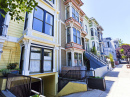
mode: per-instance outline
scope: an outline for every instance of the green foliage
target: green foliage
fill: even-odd
[[[36,94],[32,96],[29,97],[40,97],[40,96]]]
[[[114,67],[113,55],[110,53],[109,56],[109,58],[111,62],[111,66]]]
[[[4,77],[8,77],[7,76],[10,72],[10,70],[8,69],[1,69],[0,71]]]
[[[113,62],[113,56],[110,52],[109,57],[111,62]]]
[[[103,79],[103,77],[95,76],[97,77],[92,76],[89,78],[96,78]]]
[[[16,69],[16,68],[18,64],[19,63],[10,63],[7,65],[7,69]]]
[[[92,53],[96,55],[97,55],[97,51],[95,47],[94,46],[91,50]]]
[[[124,55],[123,54],[122,59],[126,59],[126,56]]]
[[[121,49],[119,50],[121,54],[124,54],[124,49]]]
[[[120,39],[118,40],[119,44],[119,47],[121,47],[123,43],[124,42]]]
[[[9,15],[11,16],[11,20],[15,20],[13,21],[18,20],[19,21],[20,20],[24,21],[24,17],[19,14],[21,13],[25,13],[26,12],[30,13],[38,4],[35,0],[0,0],[0,9],[4,10],[5,12],[5,14],[0,13],[4,18],[5,16],[9,11]]]

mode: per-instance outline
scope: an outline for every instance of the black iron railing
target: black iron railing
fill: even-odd
[[[8,25],[3,24],[1,25],[0,26],[0,36],[5,36],[6,38],[7,32]]]
[[[64,75],[59,78],[58,85],[58,92],[67,84],[69,83],[67,82],[74,81],[81,81],[86,82],[87,78],[91,76],[95,76],[95,71],[93,70],[88,70],[90,71],[86,70],[71,70],[67,71]]]

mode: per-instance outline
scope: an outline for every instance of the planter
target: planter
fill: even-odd
[[[5,90],[6,85],[7,77],[0,77],[0,90]]]
[[[88,87],[94,89],[99,89],[105,91],[106,90],[106,86],[105,79],[103,78],[88,78]]]
[[[17,70],[13,70],[11,71],[10,72],[10,73],[15,74],[19,74],[19,71]]]

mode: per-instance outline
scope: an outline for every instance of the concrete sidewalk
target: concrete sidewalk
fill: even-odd
[[[105,76],[106,84],[106,91],[103,91],[94,89],[86,92],[82,92],[69,95],[65,96],[62,97],[130,97],[130,69],[128,69],[126,68],[126,64],[122,64],[120,65],[119,65],[114,69],[113,70],[108,72]]]

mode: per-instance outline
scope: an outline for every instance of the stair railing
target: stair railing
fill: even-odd
[[[86,52],[88,51],[85,52],[94,58],[98,61],[100,61],[102,64],[107,65],[108,65],[108,63],[101,59],[97,56],[94,54],[90,52]]]

